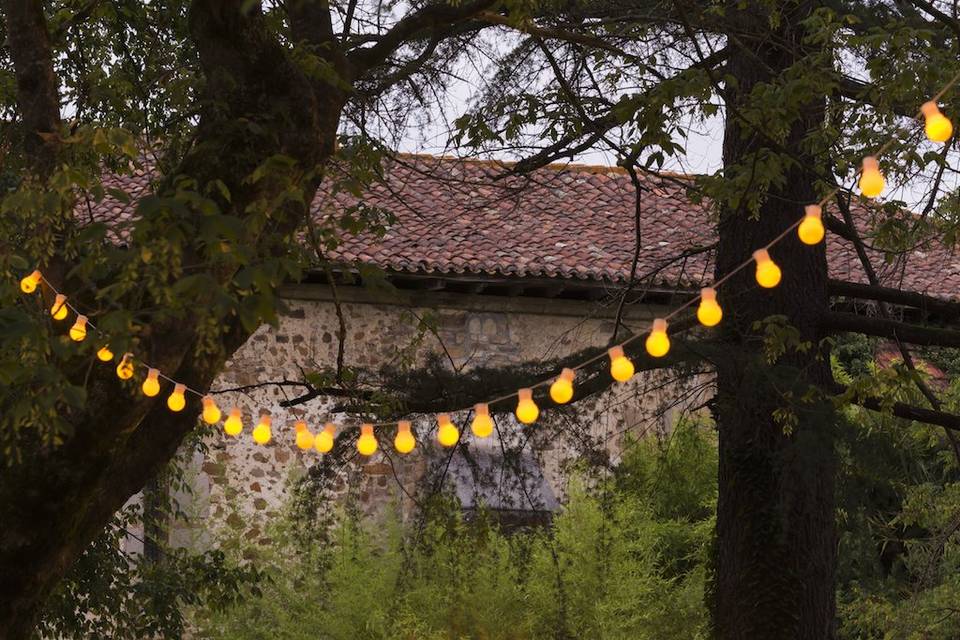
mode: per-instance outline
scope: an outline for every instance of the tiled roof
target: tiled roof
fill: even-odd
[[[367,263],[389,270],[422,274],[539,277],[618,283],[628,281],[634,250],[634,191],[628,176],[619,168],[570,165],[546,167],[524,177],[503,177],[507,168],[495,162],[454,160],[427,156],[402,156],[384,167],[384,179],[366,190],[362,203],[391,212],[397,219],[382,238],[370,233],[345,237],[329,258],[348,263]],[[665,287],[696,287],[712,279],[713,251],[707,251],[679,260],[676,256],[715,243],[715,226],[707,206],[692,203],[685,193],[683,176],[643,177],[641,236],[642,246],[637,275],[657,273],[652,282]],[[887,263],[879,251],[870,254],[884,284],[948,298],[960,298],[960,255],[935,241]],[[866,282],[853,246],[828,232],[828,257],[830,277],[855,282]],[[318,216],[331,215],[357,203],[357,199],[343,192],[333,196],[322,190],[313,202]],[[139,176],[110,178],[134,196],[148,190],[149,175],[141,171]],[[107,200],[94,212],[97,218],[114,220],[129,217],[131,207]],[[853,211],[865,234],[871,211],[857,203]]]

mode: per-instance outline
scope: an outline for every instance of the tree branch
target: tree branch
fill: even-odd
[[[947,319],[960,319],[960,302],[948,301],[921,293],[880,286],[836,280],[829,280],[828,285],[828,291],[831,296],[838,296],[884,302],[901,306],[915,308],[927,314],[934,314]]]
[[[917,325],[881,318],[860,316],[856,314],[843,312],[829,312],[821,318],[820,328],[832,333],[851,332],[898,340],[915,345],[950,347],[960,347],[960,331]]]
[[[890,413],[897,417],[927,424],[939,426],[952,431],[960,431],[960,416],[937,410],[923,408],[896,401],[891,405],[887,406],[879,399],[875,397],[851,399],[852,403],[870,410],[882,413]],[[843,388],[836,389],[842,393]]]
[[[384,62],[407,42],[424,37],[432,37],[436,32],[445,33],[451,29],[457,28],[459,24],[474,17],[480,13],[495,6],[499,0],[474,0],[457,4],[450,4],[443,2],[428,5],[400,20],[371,46],[354,50],[347,54],[347,58],[356,76]]]

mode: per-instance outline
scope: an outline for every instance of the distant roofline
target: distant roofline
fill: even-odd
[[[520,161],[474,158],[464,158],[443,154],[418,153],[414,152],[403,152],[395,154],[397,157],[428,161],[433,160],[467,163],[477,165],[508,168],[517,165]],[[535,169],[535,170],[570,171],[597,174],[615,173],[621,175],[628,175],[626,169],[619,165],[588,164],[573,162],[554,162]],[[702,174],[691,174],[665,170],[644,170],[644,173],[692,182]]]

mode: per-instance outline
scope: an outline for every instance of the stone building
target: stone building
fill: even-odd
[[[712,278],[715,233],[710,210],[688,198],[689,178],[668,174],[643,178],[640,202],[628,177],[616,167],[550,166],[523,177],[509,175],[509,166],[408,155],[386,165],[382,180],[368,188],[362,198],[323,191],[314,202],[318,224],[327,224],[347,213],[384,219],[384,232],[347,236],[326,258],[335,266],[281,290],[286,307],[277,327],[262,327],[234,356],[212,388],[222,408],[243,408],[246,431],[236,440],[219,432],[207,438],[208,452],[194,455],[194,494],[184,501],[192,527],[175,531],[175,541],[190,544],[216,530],[256,541],[287,498],[291,478],[325,462],[315,450],[302,451],[294,445],[294,421],[305,420],[315,432],[328,420],[345,427],[338,439],[349,451],[359,421],[357,397],[388,393],[390,372],[419,370],[431,363],[466,374],[477,369],[552,360],[588,347],[608,346],[619,324],[620,337],[645,331],[652,318],[684,301]],[[330,487],[334,493],[354,492],[360,504],[372,512],[394,502],[411,514],[421,493],[443,486],[457,494],[466,509],[483,504],[510,517],[541,518],[561,503],[570,466],[586,458],[614,465],[631,437],[668,433],[680,413],[699,410],[711,393],[709,371],[640,373],[631,383],[613,386],[567,410],[545,410],[536,426],[519,426],[510,415],[498,415],[495,435],[482,440],[469,435],[468,411],[453,412],[463,443],[453,453],[435,444],[434,415],[412,416],[419,443],[416,451],[404,457],[392,451],[393,428],[379,430],[380,452],[369,458],[353,455],[337,465]],[[886,262],[873,253],[883,283],[950,297],[960,281],[960,260],[936,245]],[[864,280],[854,248],[836,236],[828,235],[830,278],[857,283]],[[263,408],[273,415],[273,440],[266,447],[253,444],[249,429]],[[150,176],[121,180],[121,187],[135,192]],[[917,260],[940,265],[939,269],[909,269]],[[864,220],[873,213],[857,205],[857,218]],[[847,291],[837,303],[854,304]]]

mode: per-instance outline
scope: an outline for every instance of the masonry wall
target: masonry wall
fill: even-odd
[[[319,398],[286,410],[278,404],[305,392],[294,384],[274,385],[264,383],[301,381],[306,373],[336,366],[338,347],[338,319],[328,286],[300,285],[283,290],[287,307],[277,327],[262,327],[235,355],[212,387],[216,391],[238,389],[215,396],[225,414],[233,405],[243,408],[245,429],[237,439],[216,431],[205,440],[206,454],[192,454],[191,495],[179,495],[182,508],[190,516],[189,525],[178,524],[172,534],[174,543],[205,547],[230,536],[265,543],[265,524],[283,508],[294,480],[323,457],[314,450],[300,451],[294,444],[294,421],[304,419],[315,432],[327,421],[357,424],[355,415],[331,412],[343,399]],[[432,352],[463,368],[554,358],[593,345],[605,345],[612,334],[614,310],[599,303],[549,299],[428,292],[375,294],[353,286],[338,288],[346,329],[343,360],[348,367],[371,373],[385,363],[421,365]],[[521,471],[544,476],[543,497],[562,501],[569,465],[598,451],[615,464],[628,437],[669,430],[679,409],[701,403],[706,392],[696,380],[681,388],[665,373],[650,373],[563,411],[541,411],[542,421],[522,428],[509,416],[496,417],[500,436],[528,456]],[[415,420],[419,447],[406,457],[392,451],[392,429],[379,438],[381,450],[369,459],[356,456],[338,468],[328,491],[334,500],[351,491],[364,510],[373,512],[398,503],[409,516],[426,473],[448,453],[435,443],[434,416]],[[453,415],[472,456],[496,460],[502,451],[499,433],[481,441],[471,436],[465,415]],[[273,440],[266,446],[255,445],[249,433],[261,409],[269,410],[273,418]],[[637,306],[626,311],[626,325],[642,331],[658,309]],[[484,500],[526,500],[514,487],[505,485],[486,492]],[[447,478],[448,484],[472,482],[455,474]],[[503,472],[488,470],[493,482],[503,482]],[[518,509],[535,507],[517,503]]]

